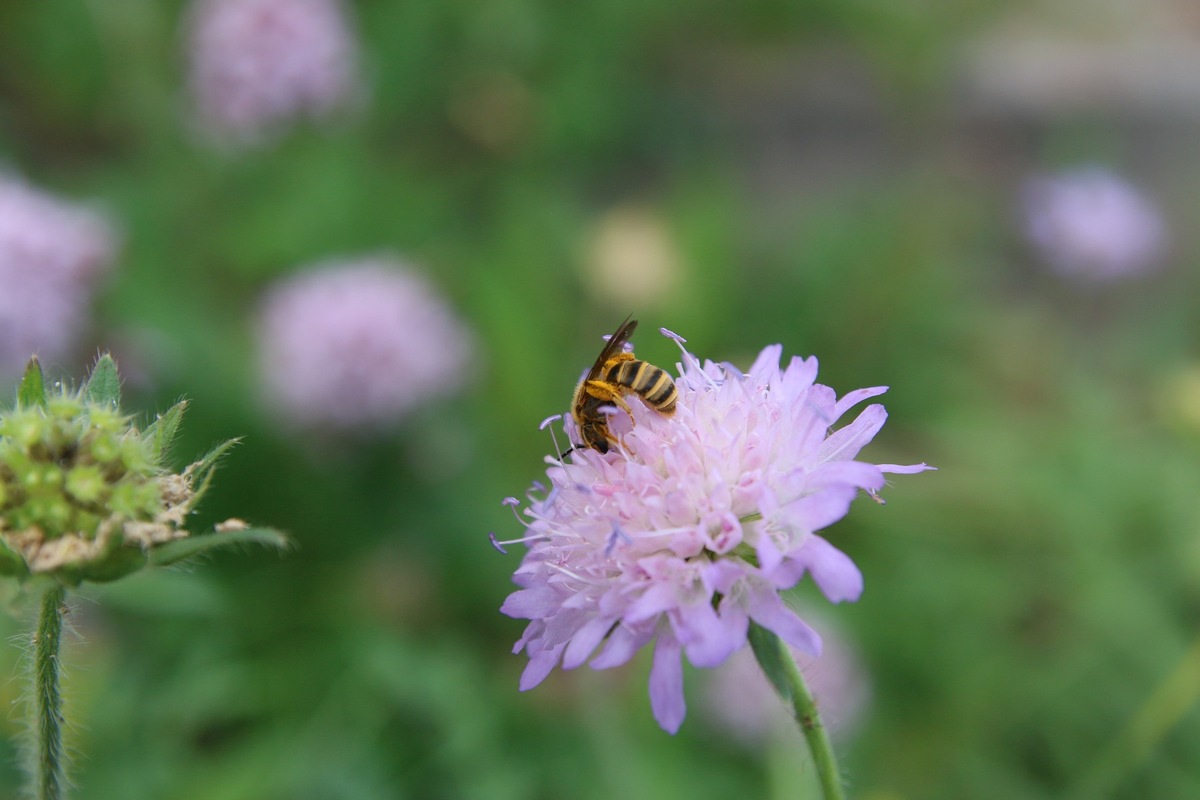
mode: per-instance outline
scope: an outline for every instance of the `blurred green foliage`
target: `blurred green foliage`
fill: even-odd
[[[842,752],[853,795],[862,798],[1174,798],[1200,795],[1200,714],[1185,681],[1169,715],[1145,705],[1182,665],[1200,632],[1199,431],[1171,409],[1200,401],[1169,395],[1170,376],[1198,358],[1194,234],[1179,230],[1169,271],[1134,286],[1078,287],[1044,275],[1014,234],[1013,191],[1023,171],[1098,153],[1135,166],[1167,199],[1186,197],[1167,216],[1195,216],[1192,120],[1139,120],[1122,108],[1056,118],[973,116],[958,103],[957,54],[997,17],[999,3],[748,2],[362,2],[353,6],[370,84],[364,111],[327,132],[301,126],[271,146],[237,154],[208,151],[187,130],[181,2],[47,0],[0,4],[0,159],[36,183],[68,196],[104,201],[125,229],[123,256],[99,304],[92,345],[128,350],[147,380],[126,387],[130,407],[161,412],[184,394],[194,401],[178,453],[195,453],[234,435],[246,440],[225,463],[198,525],[235,515],[290,531],[296,552],[215,558],[200,570],[148,573],[77,600],[67,655],[80,798],[651,798],[800,797],[811,791],[796,740],[758,752],[734,745],[694,710],[677,738],[660,733],[649,715],[645,659],[617,672],[556,674],[529,695],[515,689],[525,659],[509,652],[523,625],[497,613],[519,555],[499,556],[485,538],[517,527],[499,501],[536,479],[551,445],[536,423],[562,409],[603,333],[632,310],[643,322],[638,353],[664,364],[677,357],[656,326],[682,332],[699,355],[743,361],[767,342],[822,358],[822,380],[840,391],[888,383],[891,421],[867,453],[875,462],[933,462],[939,473],[895,479],[886,509],[863,502],[831,535],[862,567],[868,589],[859,604],[829,610],[863,648],[875,698],[866,724]],[[281,434],[258,404],[250,335],[258,296],[270,281],[326,257],[392,250],[422,266],[471,323],[485,349],[472,390],[369,442],[334,444]],[[663,220],[686,268],[681,285],[650,307],[631,309],[588,292],[585,245],[600,215],[628,202],[652,208]],[[480,86],[517,86],[516,119],[498,144],[463,120]],[[17,797],[16,715],[0,719],[0,798]],[[15,674],[21,647],[0,651],[0,674]],[[5,708],[21,691],[13,679],[0,683]],[[841,103],[811,89],[828,77]],[[705,677],[693,669],[687,681],[694,701]],[[82,362],[48,367],[82,376]]]

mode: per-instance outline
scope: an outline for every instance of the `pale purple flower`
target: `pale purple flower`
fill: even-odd
[[[417,406],[460,389],[469,370],[474,338],[431,284],[405,264],[386,258],[325,263],[281,281],[269,290],[263,302],[259,324],[258,349],[266,402],[280,413],[285,421],[302,427],[330,426],[344,430],[385,426],[399,420]]]
[[[685,716],[682,656],[698,667],[715,667],[745,645],[751,619],[806,653],[820,654],[820,636],[791,610],[780,594],[809,574],[831,602],[855,601],[862,590],[862,576],[850,558],[817,533],[845,516],[861,489],[873,495],[884,486],[884,473],[920,473],[926,466],[875,465],[854,459],[886,421],[884,406],[870,404],[850,423],[831,429],[850,408],[885,391],[886,386],[857,390],[839,400],[831,388],[815,383],[817,359],[793,358],[780,369],[781,345],[766,347],[745,375],[729,364],[701,363],[685,351],[677,380],[678,402],[674,417],[665,417],[631,399],[634,426],[623,412],[611,417],[610,428],[623,443],[604,456],[593,450],[575,450],[567,461],[548,459],[548,490],[536,483],[523,510],[529,548],[513,579],[522,588],[508,597],[501,610],[509,616],[532,620],[514,648],[530,657],[519,686],[526,691],[541,682],[555,666],[606,668],[626,663],[643,645],[655,642],[649,693],[654,717],[666,731],[676,732]]]
[[[198,121],[203,129],[215,139],[235,144],[256,142],[298,118],[325,119],[351,106],[362,93],[358,44],[341,0],[196,0],[188,18],[189,60],[189,83]]]
[[[1027,180],[1022,190],[1022,210],[1027,238],[1045,260],[1062,274],[1105,280],[1136,276],[1157,267],[1166,247],[1167,237],[1164,221],[1158,208],[1140,191],[1118,175],[1100,168],[1089,168],[1047,176],[1039,176]]]
[[[0,174],[0,379],[18,375],[32,354],[47,360],[62,358],[76,345],[89,316],[88,307],[100,277],[112,266],[117,248],[117,237],[106,217],[94,210],[64,201],[31,187],[15,177]]]
[[[721,732],[749,747],[756,747],[785,730],[794,731],[795,722],[790,710],[773,688],[749,648],[737,652],[712,673],[705,683],[700,699],[705,717]],[[868,675],[855,644],[825,619],[808,616],[811,625],[821,632],[823,653],[818,657],[788,646],[820,711],[822,722],[835,737],[845,737],[857,727],[866,710],[871,691]]]

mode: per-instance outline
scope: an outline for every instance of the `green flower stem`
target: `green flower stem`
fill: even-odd
[[[793,715],[806,739],[819,780],[824,800],[844,800],[842,784],[834,752],[825,727],[822,722],[816,704],[790,651],[774,633],[752,622],[749,634],[750,643],[755,656],[766,675],[782,698],[792,706]]]
[[[65,588],[57,582],[43,594],[40,614],[34,639],[34,699],[36,750],[33,777],[36,782],[34,797],[38,800],[59,800],[63,797],[66,783],[63,738],[62,696],[60,690],[60,671],[59,648],[62,634]]]
[[[814,699],[806,684],[795,660],[785,647],[783,665],[790,691],[793,713],[807,741],[822,789],[825,800],[843,800],[844,794],[835,756],[826,728],[822,722]]]

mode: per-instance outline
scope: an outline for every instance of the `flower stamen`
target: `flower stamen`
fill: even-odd
[[[526,528],[530,527],[530,523],[526,522],[521,516],[518,510],[521,504],[517,498],[510,496],[502,500],[502,504],[511,508],[514,516],[521,525]]]
[[[627,544],[632,544],[632,540],[623,530],[615,520],[610,519],[610,523],[612,530],[605,548],[605,556],[611,556],[613,550],[619,540]]]
[[[503,540],[499,540],[496,536],[494,532],[489,532],[489,540],[496,549],[503,554],[507,555],[507,550],[503,547],[506,545],[519,544],[521,543],[530,544],[550,539],[544,535],[532,535],[515,539]]]

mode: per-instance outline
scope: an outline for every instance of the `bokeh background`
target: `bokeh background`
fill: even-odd
[[[838,744],[853,798],[1176,798],[1200,796],[1200,325],[1196,220],[1200,179],[1200,11],[1188,0],[916,3],[837,0],[704,4],[667,0],[444,2],[45,0],[0,3],[0,182],[21,197],[0,207],[0,327],[6,342],[38,350],[51,375],[78,382],[101,348],[119,358],[128,404],[148,415],[191,397],[179,461],[241,434],[196,525],[236,516],[290,531],[294,552],[225,554],[190,570],[150,573],[77,596],[67,657],[78,796],[97,799],[700,798],[815,796],[798,733],[756,716],[753,670],[730,683],[689,670],[689,717],[675,738],[655,727],[646,697],[647,659],[613,672],[557,673],[528,695],[516,691],[524,659],[509,652],[524,625],[497,613],[520,557],[488,546],[521,531],[500,499],[526,490],[553,446],[538,422],[560,411],[605,334],[631,311],[641,320],[639,355],[669,365],[678,353],[656,327],[680,331],[699,355],[743,363],[768,342],[821,358],[821,380],[839,391],[887,383],[890,421],[866,455],[873,462],[936,463],[940,472],[895,478],[882,507],[864,500],[829,535],[863,569],[867,590],[858,604],[830,608],[806,585],[797,594],[839,643],[811,672],[825,708],[844,719]],[[8,588],[0,663],[0,798],[17,797],[24,597]],[[7,393],[27,352],[0,363]]]

